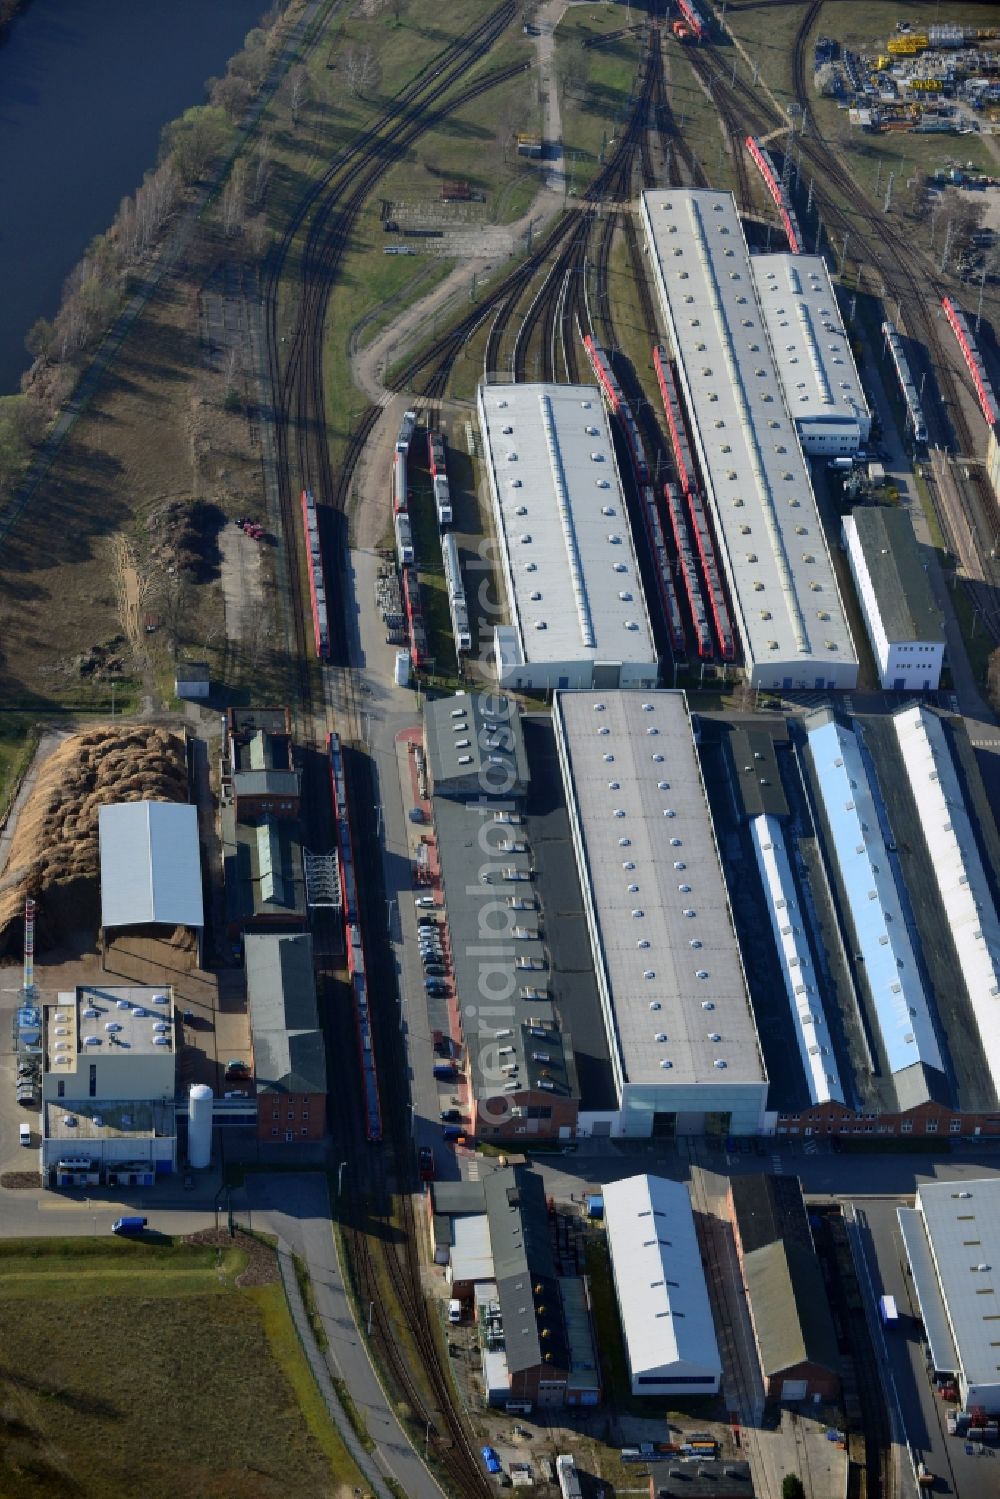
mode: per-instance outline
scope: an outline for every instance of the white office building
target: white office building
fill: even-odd
[[[904,510],[881,507],[859,507],[843,519],[842,528],[847,554],[883,690],[912,692],[938,690],[945,651],[944,621],[934,600],[909,517]]]
[[[607,1238],[633,1396],[713,1394],[719,1390],[722,1368],[689,1193],[685,1184],[656,1176],[639,1175],[604,1186],[603,1193]]]
[[[806,455],[827,457],[850,456],[862,450],[870,435],[871,416],[825,261],[821,256],[783,253],[752,256],[750,262],[756,292],[786,404]]]
[[[501,687],[539,691],[562,688],[655,686],[658,675],[657,659],[608,422],[598,390],[593,386],[536,385],[480,386],[478,409],[509,621],[494,630],[496,669]]]
[[[625,1136],[757,1133],[764,1118],[767,1081],[685,695],[664,690],[643,694],[619,691],[557,694],[554,705],[557,742],[619,1109],[608,1116],[580,1114],[579,1130]]]
[[[751,685],[769,689],[851,689],[857,685],[858,662],[795,420],[790,414],[757,294],[741,224],[732,195],[700,189],[644,192],[641,207],[652,268],[672,346],[685,405]]]

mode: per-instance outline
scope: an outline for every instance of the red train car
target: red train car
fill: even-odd
[[[734,662],[736,655],[735,636],[722,584],[707,518],[701,496],[697,491],[689,491],[686,496],[692,528],[705,582],[710,610],[721,657],[726,662]]]
[[[698,658],[703,661],[711,660],[714,655],[713,639],[696,564],[688,533],[682,498],[676,486],[666,482],[663,489],[677,553],[679,569],[684,586],[692,619]]]
[[[997,401],[974,336],[963,313],[949,297],[945,296],[942,301],[942,306],[959,343],[965,361],[973,380],[981,409],[989,427],[997,424]]]
[[[314,640],[317,656],[324,660],[330,656],[329,618],[315,501],[312,491],[304,489],[301,493],[301,502],[306,550]]]
[[[383,1128],[378,1077],[369,1003],[370,995],[358,898],[356,872],[342,748],[338,733],[331,733],[327,739],[332,801],[336,824],[345,930],[345,942],[349,975],[351,983],[366,1121],[366,1135],[371,1142],[382,1141]]]
[[[778,208],[790,249],[795,254],[804,253],[804,241],[794,210],[777,174],[770,153],[753,136],[749,135],[744,139],[747,149],[759,171],[772,198]]]
[[[680,15],[692,34],[699,41],[703,39],[707,28],[706,22],[694,4],[692,0],[677,0]]]
[[[403,594],[406,611],[411,654],[412,669],[417,672],[428,669],[428,651],[426,627],[423,618],[417,578],[413,567],[405,567],[402,573]]]
[[[697,479],[674,372],[664,347],[660,345],[654,348],[653,360],[668,426],[678,480],[681,489],[684,493],[697,488]]]
[[[687,640],[660,517],[656,504],[655,491],[653,485],[644,485],[640,492],[641,503],[647,538],[653,559],[658,593],[666,624],[671,651],[675,657],[687,656]]]
[[[618,418],[625,436],[636,481],[639,486],[649,482],[649,467],[638,426],[605,350],[588,334],[583,341],[596,377],[611,411]]]
[[[447,477],[445,446],[443,438],[439,432],[432,430],[427,433],[429,471],[432,477]]]

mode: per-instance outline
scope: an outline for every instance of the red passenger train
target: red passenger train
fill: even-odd
[[[777,174],[770,153],[751,134],[744,139],[747,149],[759,171],[772,198],[778,208],[790,250],[795,254],[804,253],[804,241],[794,210]]]
[[[666,624],[671,650],[675,657],[687,654],[687,642],[670,560],[656,503],[654,487],[650,481],[649,464],[637,425],[605,350],[588,334],[583,341],[593,369],[609,408],[620,422],[626,441],[639,495],[646,537],[653,563],[658,593]]]
[[[942,301],[942,306],[959,343],[965,361],[973,380],[981,409],[989,427],[995,426],[998,419],[997,401],[974,336],[968,325],[965,315],[949,297],[945,296]]]
[[[696,564],[687,530],[682,498],[676,486],[667,482],[663,488],[677,553],[680,573],[687,597],[695,635],[696,650],[699,660],[710,661],[714,655],[712,636]]]
[[[382,1141],[383,1129],[377,1068],[370,1013],[370,994],[358,897],[356,870],[347,796],[345,768],[339,734],[331,733],[327,740],[333,809],[336,822],[347,960],[351,984],[365,1112],[367,1138],[374,1142]]]

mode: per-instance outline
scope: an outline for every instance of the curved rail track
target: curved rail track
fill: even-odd
[[[792,56],[793,84],[804,128],[797,138],[801,165],[811,171],[819,219],[818,245],[825,230],[831,249],[837,241],[855,246],[855,259],[869,271],[882,298],[898,305],[897,325],[924,351],[927,371],[937,386],[937,398],[925,401],[932,446],[958,449],[962,455],[975,456],[982,445],[970,422],[964,398],[964,368],[958,366],[958,353],[935,311],[948,286],[927,259],[906,240],[904,231],[866,197],[837,155],[816,134],[805,81],[805,51],[824,0],[811,0],[797,27]],[[987,629],[1000,639],[1000,575],[995,554],[1000,551],[1000,520],[995,499],[980,467],[971,467],[965,483],[966,506],[951,498],[946,484],[937,488],[939,517],[954,555],[971,575],[961,580]],[[698,62],[712,77],[713,97],[727,126],[762,133],[787,127],[788,121],[740,75],[733,77],[715,45],[701,47]]]

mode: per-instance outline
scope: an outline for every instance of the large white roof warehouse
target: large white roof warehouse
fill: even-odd
[[[763,1115],[767,1082],[684,693],[670,691],[638,692],[595,691],[555,695],[555,719],[560,760],[620,1109],[609,1126],[622,1135],[647,1135],[655,1131],[703,1133],[709,1114],[720,1118],[724,1133],[756,1133]]]
[[[707,493],[751,684],[768,688],[853,688],[857,683],[858,662],[797,432],[787,407],[756,293],[746,244],[732,195],[712,191],[652,191],[642,194],[642,212],[654,275],[677,363],[679,380]]]
[[[498,675],[502,686],[532,688],[656,685],[657,660],[609,428],[597,387],[568,385],[480,386],[478,405],[510,623],[495,630]]]
[[[99,808],[102,925],[104,929],[148,924],[201,928],[203,924],[202,888],[196,808],[191,805],[155,801],[110,804]]]
[[[640,1175],[606,1185],[603,1190],[607,1237],[634,1395],[713,1393],[719,1389],[721,1364],[688,1189],[683,1183],[655,1176]]]

